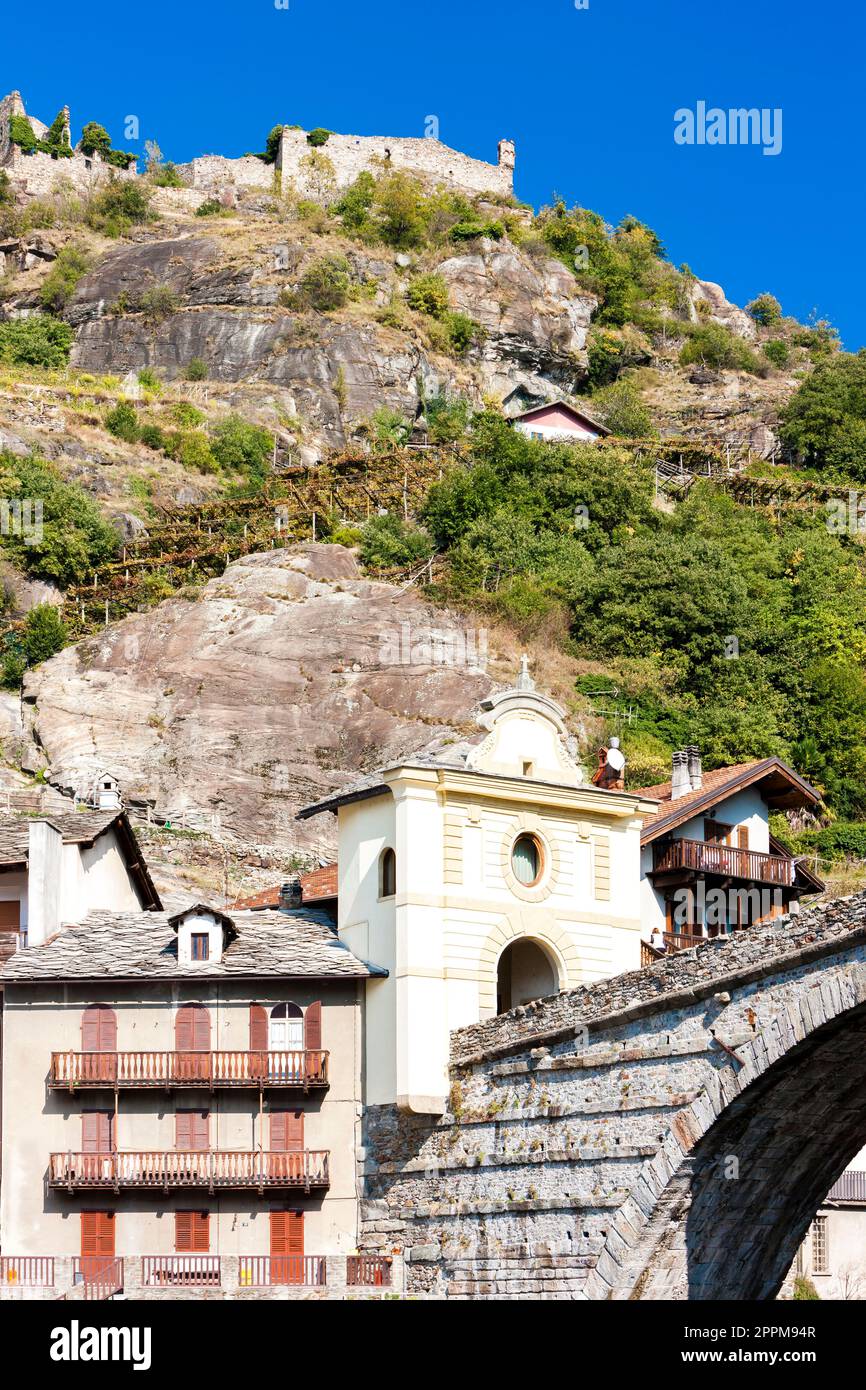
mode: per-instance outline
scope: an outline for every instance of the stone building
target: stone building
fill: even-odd
[[[43,139],[48,129],[47,125],[26,111],[20,92],[14,91],[0,100],[0,168],[6,172],[16,193],[32,196],[49,195],[62,181],[81,194],[89,193],[110,177],[128,179],[136,177],[135,164],[125,170],[104,161],[98,153],[86,154],[77,146],[70,157],[59,159],[43,151],[25,152],[10,139],[10,128],[12,116],[26,116],[37,139]],[[70,113],[68,107],[64,107],[67,141],[71,146]]]
[[[342,1260],[343,1277],[359,1238],[355,1162],[360,1090],[363,986],[382,972],[358,959],[336,935],[327,917],[312,910],[227,913],[199,904],[179,914],[99,912],[9,959],[4,970],[2,1113],[4,1139],[0,1220],[4,1258],[0,1288],[25,1281],[49,1261],[65,1262],[74,1283],[129,1285],[133,1277],[143,1293],[197,1288],[220,1292],[326,1285],[328,1260]]]
[[[301,812],[302,818],[329,811],[338,817],[338,928],[341,939],[362,959],[373,959],[388,969],[388,977],[371,984],[367,995],[365,1104],[394,1104],[419,1114],[442,1112],[447,1097],[449,1032],[530,1000],[637,967],[640,961],[640,830],[657,805],[645,797],[588,783],[570,751],[562,708],[535,690],[524,660],[517,685],[483,703],[477,732],[461,744],[431,748]]]

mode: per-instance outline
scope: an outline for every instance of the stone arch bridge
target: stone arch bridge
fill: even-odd
[[[371,1249],[405,1249],[409,1290],[457,1298],[698,1299],[770,1299],[776,1297],[820,1200],[866,1140],[866,893],[668,957],[651,967],[539,1001],[452,1035],[452,1081],[448,1112],[439,1120],[399,1115],[390,1106],[368,1109],[361,1158],[366,1199],[364,1243]]]

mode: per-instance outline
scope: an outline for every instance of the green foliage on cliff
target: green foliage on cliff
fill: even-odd
[[[84,247],[71,243],[61,249],[40,289],[40,297],[44,308],[55,314],[61,313],[73,295],[79,281],[91,266],[90,256]]]
[[[7,635],[0,660],[0,682],[5,688],[18,689],[28,667],[36,666],[58,652],[65,646],[68,636],[66,625],[57,607],[48,602],[36,606],[28,612],[24,621],[23,628]]]
[[[9,526],[2,538],[2,549],[16,565],[30,575],[66,586],[87,579],[93,571],[116,556],[119,545],[117,532],[102,516],[92,498],[77,484],[65,483],[51,464],[37,457],[22,459],[4,452],[0,454],[0,481],[4,498],[29,505],[31,518],[36,518],[35,502],[42,503],[42,516],[40,525]]]
[[[12,366],[31,366],[47,368],[60,368],[67,365],[73,338],[73,331],[69,325],[48,314],[34,314],[27,318],[0,323],[0,363]]]
[[[619,701],[638,708],[637,723],[623,734],[627,753],[630,737],[663,751],[690,741],[700,745],[710,767],[779,753],[823,789],[838,814],[850,817],[866,813],[866,562],[856,540],[828,532],[823,512],[787,514],[784,526],[703,483],[669,515],[653,507],[653,469],[614,445],[553,445],[527,439],[496,416],[478,417],[471,438],[472,466],[452,469],[430,492],[422,520],[451,566],[441,597],[505,615],[526,636],[545,632],[575,655],[604,668],[620,692]]]
[[[866,350],[861,349],[857,354],[836,354],[820,365],[803,382],[780,414],[780,435],[783,443],[801,464],[830,472],[839,477],[860,482],[866,480]]]
[[[717,369],[726,368],[759,374],[765,369],[747,344],[723,325],[715,322],[709,322],[692,328],[680,354],[681,365],[698,364]]]

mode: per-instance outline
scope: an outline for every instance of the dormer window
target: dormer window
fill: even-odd
[[[179,966],[190,965],[217,964],[222,960],[224,950],[237,934],[233,920],[222,912],[203,904],[198,904],[170,918],[169,923],[177,934],[177,956]]]

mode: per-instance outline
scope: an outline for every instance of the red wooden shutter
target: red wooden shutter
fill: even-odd
[[[270,1115],[270,1150],[276,1152],[295,1152],[302,1151],[304,1147],[304,1115],[303,1111],[291,1112],[273,1111]]]
[[[210,1019],[208,1010],[200,1005],[186,1005],[179,1009],[176,1016],[176,1050],[182,1052],[210,1050]]]
[[[82,1052],[113,1052],[117,1050],[117,1022],[114,1010],[106,1005],[90,1006],[83,1011],[81,1027],[82,1037]]]
[[[291,1255],[304,1255],[304,1213],[299,1211],[271,1211],[270,1216],[271,1257]]]
[[[741,826],[737,828],[737,836],[738,848],[742,850],[749,850],[749,831],[748,826]]]
[[[112,1152],[112,1143],[113,1117],[110,1111],[82,1111],[82,1154],[105,1154]]]
[[[106,1211],[90,1211],[81,1213],[81,1257],[98,1256],[115,1256],[115,1235],[114,1212]]]
[[[207,1253],[209,1249],[209,1211],[177,1211],[175,1215],[175,1248],[177,1253]]]
[[[259,1004],[250,1004],[250,1051],[266,1051],[268,1047],[268,1019],[267,1010]]]
[[[307,1050],[319,1050],[322,1046],[322,1006],[320,1001],[316,1001],[308,1006],[305,1013],[304,1022],[304,1045]]]
[[[175,1117],[176,1121],[176,1149],[184,1151],[206,1151],[209,1146],[209,1111],[178,1110]]]

